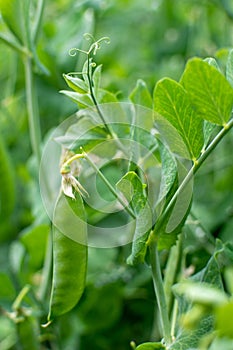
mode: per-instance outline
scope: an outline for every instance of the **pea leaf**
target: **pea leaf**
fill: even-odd
[[[78,104],[79,108],[84,108],[93,107],[94,105],[94,104],[90,95],[86,93],[85,94],[77,92],[64,90],[61,90],[60,93],[63,94],[68,97],[74,102]]]
[[[104,128],[100,126],[95,125],[90,119],[82,118],[72,125],[66,131],[65,135],[57,137],[55,140],[66,148],[75,152],[80,151],[80,147],[85,147],[86,151],[93,148],[96,145],[102,142],[107,139],[107,134]]]
[[[204,61],[198,58],[193,58],[187,64],[185,70],[180,82],[185,89],[187,90],[197,114],[204,119],[218,125],[224,125],[229,119],[231,114],[233,103],[233,90],[230,84],[220,72],[216,68]]]
[[[159,150],[161,159],[162,170],[161,177],[160,190],[159,194],[158,203],[160,203],[165,197],[169,192],[173,185],[176,179],[177,173],[177,166],[174,157],[167,147],[161,142],[158,143],[159,146]]]
[[[70,88],[76,92],[83,94],[87,93],[88,91],[88,87],[85,82],[81,79],[76,77],[73,77],[69,75],[64,74],[63,76],[67,84]]]
[[[158,241],[158,250],[168,249],[176,243],[177,237],[180,233],[183,227],[190,210],[192,202],[192,194],[193,192],[192,181],[189,182],[186,187],[178,196],[176,200],[170,207],[168,210],[166,209],[177,190],[180,184],[183,180],[187,174],[187,170],[182,163],[176,161],[176,168],[174,167],[169,180],[169,190],[166,195],[163,199],[163,201],[159,202],[157,208],[157,213],[158,217],[155,226],[154,231],[157,237]]]
[[[178,319],[181,319],[182,315],[188,315],[192,306],[192,304],[187,300],[191,295],[193,299],[200,298],[199,302],[203,302],[207,305],[209,303],[208,298],[208,294],[207,296],[205,286],[209,286],[207,288],[212,288],[211,291],[210,297],[217,298],[217,300],[224,302],[223,290],[224,290],[221,277],[220,267],[222,263],[222,259],[227,255],[228,257],[228,248],[219,242],[217,246],[214,254],[210,259],[205,268],[190,279],[192,284],[197,282],[197,288],[201,293],[201,294],[193,293],[191,286],[187,284],[187,290],[185,286],[185,282],[181,282],[173,287],[174,293],[178,301],[178,312],[179,316]],[[176,350],[193,348],[197,348],[201,337],[213,331],[214,324],[212,315],[203,312],[200,316],[199,322],[197,322],[197,328],[191,331],[183,328],[181,324],[178,324],[176,340],[171,346],[171,350]],[[187,296],[180,292],[182,289],[187,292]],[[200,289],[200,283],[203,283],[203,289]],[[185,287],[181,287],[183,283]]]
[[[48,321],[52,320],[56,317],[65,313],[72,309],[79,301],[83,293],[85,285],[87,262],[87,248],[86,244],[87,236],[87,231],[84,207],[81,196],[76,192],[76,200],[74,201],[61,193],[58,198],[54,212],[53,223],[53,278]]]
[[[152,226],[152,215],[150,207],[145,194],[144,193],[144,187],[140,179],[136,173],[131,171],[124,175],[116,185],[117,189],[122,193],[134,212],[136,217],[135,222],[135,230],[132,245],[132,254],[128,257],[127,262],[128,264],[133,265],[139,263],[143,263],[146,255],[147,247],[146,243],[150,230]]]
[[[29,266],[32,270],[36,270],[42,267],[44,257],[49,234],[50,230],[50,226],[45,224],[44,224],[33,227],[29,227],[22,232],[21,235],[20,240],[23,244],[29,256],[28,262]]]
[[[150,93],[145,82],[143,80],[139,79],[137,82],[136,86],[131,93],[129,97],[130,97],[130,99],[134,104],[144,106],[150,108],[152,108],[152,98]]]
[[[168,78],[164,78],[157,83],[154,92],[154,109],[158,115],[154,117],[157,124],[158,124],[158,128],[165,137],[166,140],[173,151],[186,158],[195,160],[199,155],[203,146],[203,123],[201,119],[194,110],[192,106],[188,95],[184,88],[180,84],[173,80]]]

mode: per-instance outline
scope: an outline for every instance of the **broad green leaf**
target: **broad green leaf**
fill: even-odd
[[[221,70],[217,62],[214,58],[210,57],[208,57],[203,60],[203,61],[208,63],[210,65],[217,69],[221,74]]]
[[[174,183],[176,179],[177,173],[177,167],[176,162],[174,157],[165,145],[161,142],[159,142],[159,148],[161,159],[162,171],[161,176],[160,191],[158,201],[158,203],[168,194]]]
[[[84,291],[85,285],[87,262],[87,248],[86,244],[87,238],[87,232],[85,212],[81,196],[77,192],[75,201],[67,197],[62,192],[57,201],[54,212],[53,223],[53,274],[52,289],[50,303],[50,308],[48,317],[48,321],[52,320],[56,317],[65,313],[72,309],[79,301]]]
[[[123,194],[128,203],[134,211],[136,217],[135,222],[135,231],[133,240],[132,245],[132,254],[128,257],[127,262],[128,264],[133,265],[139,263],[143,263],[146,255],[147,247],[146,243],[150,230],[152,226],[152,215],[150,207],[146,197],[144,193],[144,187],[140,179],[136,173],[131,171],[125,174],[116,185],[117,189]]]
[[[67,84],[70,88],[76,92],[80,93],[81,94],[85,94],[87,93],[89,89],[85,82],[81,79],[76,77],[69,76],[71,75],[64,74],[63,76]]]
[[[187,331],[181,330],[181,331],[176,338],[174,343],[169,347],[169,350],[197,350],[200,339],[211,331],[212,331],[213,327],[213,320],[211,317],[207,317],[199,321],[199,326],[198,330],[192,331]]]
[[[204,144],[205,146],[208,145],[210,139],[213,132],[216,128],[217,126],[215,124],[208,122],[210,121],[204,120],[203,132],[204,134]]]
[[[98,103],[102,104],[106,103],[110,103],[114,102],[115,103],[119,102],[115,94],[112,93],[106,90],[102,89],[98,89],[97,93],[97,97]]]
[[[78,104],[79,108],[84,108],[93,107],[94,105],[94,104],[90,95],[89,94],[85,94],[71,91],[63,90],[60,91],[60,92],[68,97],[74,102]]]
[[[164,132],[165,138],[172,150],[186,158],[194,160],[199,157],[203,144],[203,123],[201,119],[194,110],[192,106],[188,95],[184,88],[177,82],[168,78],[164,78],[156,84],[154,92],[154,109],[159,115],[154,117],[158,125],[158,129],[161,130],[162,136]],[[161,116],[166,119],[164,120],[160,117]]]
[[[42,267],[45,255],[46,248],[50,231],[50,225],[43,224],[43,225],[36,226],[34,227],[30,227],[21,233],[20,241],[22,242],[27,252],[28,256],[28,263],[30,268],[34,270],[38,269]]]
[[[229,119],[232,111],[233,101],[233,90],[230,84],[220,72],[214,67],[198,58],[194,58],[188,62],[183,75],[181,79],[181,83],[188,92],[196,112],[200,116],[204,119],[219,125],[224,125]]]
[[[137,105],[146,106],[144,107],[152,108],[152,98],[150,93],[145,82],[143,80],[139,79],[137,82],[136,86],[131,93],[129,97],[132,102]]]
[[[190,210],[192,202],[193,186],[192,181],[190,181],[182,192],[178,196],[176,200],[166,213],[165,216],[164,212],[175,194],[179,186],[182,182],[186,175],[188,170],[183,166],[183,164],[177,161],[176,164],[176,172],[173,168],[174,173],[171,176],[169,184],[170,188],[163,200],[159,202],[156,209],[158,218],[155,224],[154,232],[158,240],[158,250],[168,249],[176,243],[177,238],[181,231],[183,227]]]
[[[80,152],[80,147],[84,147],[86,151],[90,150],[100,143],[107,139],[107,134],[104,128],[99,126],[95,126],[91,121],[82,119],[77,123],[73,125],[69,128],[64,136],[57,137],[55,140],[63,146],[68,149],[75,152]]]
[[[139,215],[141,210],[145,207],[147,201],[146,197],[144,193],[144,187],[140,179],[136,173],[132,171],[124,175],[116,185],[118,190],[122,193],[127,200],[136,215]]]
[[[141,344],[136,347],[136,350],[156,350],[154,349],[161,350],[166,349],[166,347],[162,344],[158,342],[149,342]]]

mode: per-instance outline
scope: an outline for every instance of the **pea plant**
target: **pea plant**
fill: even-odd
[[[94,62],[94,58],[100,47],[109,38],[102,38],[96,42],[89,34],[86,39],[92,40],[89,50],[71,49],[70,55],[81,54],[87,56],[82,71],[65,74],[64,78],[71,90],[60,91],[78,104],[78,113],[53,134],[44,153],[42,169],[49,163],[52,144],[61,148],[60,169],[61,179],[52,215],[53,229],[53,280],[47,327],[59,316],[71,310],[79,301],[84,291],[88,257],[87,246],[104,247],[115,247],[130,243],[132,248],[127,261],[131,265],[146,264],[151,273],[159,316],[156,324],[162,341],[150,342],[148,338],[141,344],[130,343],[132,349],[208,349],[215,349],[218,343],[227,344],[227,337],[232,338],[232,327],[228,322],[232,306],[232,269],[228,266],[232,261],[232,245],[216,240],[213,254],[204,268],[195,275],[192,271],[187,275],[184,263],[185,236],[183,232],[186,222],[192,215],[193,182],[198,171],[233,126],[232,112],[233,100],[233,51],[229,52],[225,77],[214,58],[193,58],[188,61],[179,82],[166,78],[158,81],[151,95],[144,81],[140,79],[126,102],[119,102],[116,96],[100,87],[101,67]],[[104,228],[98,225],[101,219],[117,215],[116,228],[110,225]],[[46,177],[41,175],[42,194],[46,204]],[[165,268],[160,265],[163,251],[169,252]],[[108,171],[110,164],[114,172]]]
[[[0,33],[0,40],[20,56],[23,63],[29,131],[36,171],[39,175],[41,197],[47,214],[45,221],[35,223],[12,243],[9,255],[12,267],[11,279],[0,273],[3,295],[11,293],[12,304],[1,305],[0,334],[9,326],[10,334],[0,344],[1,349],[109,349],[109,344],[115,344],[116,349],[148,350],[157,349],[186,350],[191,349],[207,350],[232,349],[233,328],[231,319],[233,307],[233,247],[231,243],[215,237],[207,230],[195,211],[195,186],[198,175],[206,169],[220,147],[232,147],[233,67],[233,50],[229,50],[225,66],[212,58],[203,59],[196,57],[189,59],[179,81],[165,77],[157,82],[152,93],[143,80],[139,79],[129,96],[124,99],[102,87],[102,66],[96,63],[99,49],[111,41],[106,36],[96,41],[91,34],[85,35],[90,44],[88,49],[71,48],[70,55],[85,58],[82,70],[63,74],[68,88],[60,92],[77,104],[77,111],[49,133],[43,144],[41,136],[35,77],[37,73],[48,74],[47,70],[37,56],[37,46],[44,6],[44,0],[36,1],[0,0],[0,8],[6,31]],[[120,314],[123,299],[129,299],[132,295],[143,303],[143,298],[152,298],[154,310],[144,318],[139,328],[146,329],[141,339],[137,335],[138,329],[130,318],[130,334],[122,332],[113,334],[110,324],[121,320],[117,327],[125,328]],[[13,171],[3,142],[0,137],[1,225],[7,233],[14,200],[14,184]],[[198,241],[206,249],[208,258],[200,266],[189,257]],[[98,280],[98,274],[107,260],[105,251],[117,252],[118,270],[109,264],[107,273]],[[95,342],[91,335],[106,319],[113,339],[111,343],[102,338],[110,337],[104,333]],[[90,338],[89,343],[81,340],[83,334]],[[209,198],[212,184],[204,192]],[[95,260],[92,255],[96,250],[101,252]],[[128,340],[122,347],[121,337]],[[89,319],[90,329],[84,320]],[[196,229],[190,233],[192,224]],[[14,325],[6,324],[9,319]],[[94,284],[91,274],[94,270]],[[5,322],[2,328],[2,316]]]

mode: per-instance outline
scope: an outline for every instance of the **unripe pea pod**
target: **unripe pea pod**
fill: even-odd
[[[80,194],[76,193],[74,200],[61,193],[57,201],[54,213],[53,228],[53,273],[52,288],[48,318],[49,323],[56,317],[61,315],[69,311],[77,304],[83,293],[85,286],[87,259],[87,247],[86,243],[87,231],[87,227],[85,217],[85,212],[83,202]],[[70,233],[69,229],[77,231]]]

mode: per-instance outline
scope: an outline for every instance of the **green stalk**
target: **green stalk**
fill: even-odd
[[[39,167],[41,157],[41,153],[40,149],[41,139],[40,122],[39,117],[38,104],[36,91],[34,77],[32,69],[32,59],[28,57],[24,58],[25,76],[26,92],[27,106],[29,125],[30,138],[33,152],[36,157]]]
[[[151,240],[149,245],[150,255],[150,259],[152,270],[152,275],[154,287],[157,303],[159,309],[162,329],[164,340],[167,346],[168,345],[172,343],[172,342],[170,321],[168,316],[168,312],[165,294],[163,285],[163,281],[161,271],[158,251],[157,246],[157,244],[155,240]]]
[[[100,109],[94,93],[92,82],[92,79],[90,71],[90,58],[88,53],[87,60],[87,76],[90,90],[90,94],[94,104],[101,119],[105,127],[107,132],[112,136],[112,132],[109,127],[105,119],[105,118]]]

